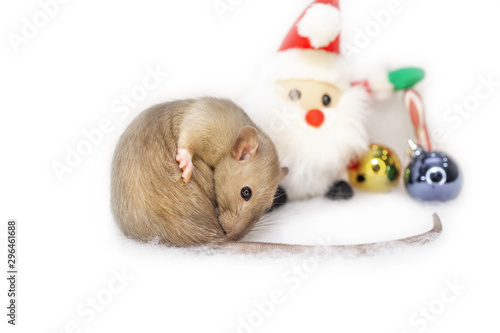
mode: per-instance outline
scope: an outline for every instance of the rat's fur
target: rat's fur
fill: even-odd
[[[203,98],[160,104],[145,111],[133,121],[121,137],[114,154],[111,179],[111,206],[116,221],[126,236],[143,241],[159,239],[161,243],[174,246],[191,246],[210,243],[219,243],[243,237],[272,203],[275,192],[282,175],[276,151],[270,139],[257,128],[240,108],[230,101],[212,98]],[[188,148],[193,156],[193,173],[188,185],[181,178],[181,171],[175,158],[178,147]],[[252,155],[248,154],[240,159],[235,157],[238,146],[237,142],[243,141],[253,134],[258,145]],[[253,192],[251,199],[246,202],[239,193],[244,186],[249,186]],[[243,137],[238,135],[243,128],[247,129]],[[220,212],[220,219],[216,211],[216,207]]]

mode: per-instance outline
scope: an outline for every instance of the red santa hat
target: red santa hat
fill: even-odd
[[[282,51],[295,48],[306,49],[320,49],[339,54],[339,45],[341,24],[338,0],[317,0],[310,4],[294,24],[285,38],[279,50]]]
[[[344,71],[346,67],[339,51],[341,23],[338,0],[317,0],[308,6],[293,25],[283,42],[274,60],[270,74],[275,80],[292,79],[309,79],[334,84],[342,90],[350,86]]]

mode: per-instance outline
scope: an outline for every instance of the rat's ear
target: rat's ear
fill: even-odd
[[[287,167],[282,167],[281,170],[281,181],[285,179],[284,178],[288,175],[289,171],[289,168]]]
[[[244,126],[240,131],[234,145],[232,149],[232,154],[235,159],[239,161],[243,161],[254,157],[257,151],[258,143],[258,134],[256,129],[249,126]]]

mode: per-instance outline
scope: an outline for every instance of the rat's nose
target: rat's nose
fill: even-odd
[[[313,109],[308,111],[305,118],[307,123],[312,126],[315,127],[320,127],[324,121],[325,117],[323,112],[321,110],[317,109]]]
[[[241,230],[238,230],[238,222],[236,218],[233,214],[226,212],[223,213],[219,215],[219,222],[226,235],[226,239],[231,241],[239,239],[241,234]]]
[[[242,235],[241,231],[237,228],[233,226],[230,226],[225,228],[226,236],[227,240],[231,241],[235,241],[239,240],[242,236]]]

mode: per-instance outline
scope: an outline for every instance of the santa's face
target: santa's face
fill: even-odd
[[[334,85],[319,81],[298,79],[272,80],[264,76],[245,103],[245,109],[256,123],[273,141],[277,149],[282,165],[289,167],[290,172],[281,184],[291,200],[302,199],[325,194],[334,181],[338,180],[352,158],[365,152],[368,145],[368,141],[364,125],[367,94],[362,87],[354,86],[340,89]]]
[[[339,103],[342,96],[341,90],[337,87],[328,83],[311,80],[290,79],[277,81],[275,86],[277,95],[287,104],[304,110],[303,114],[298,116],[302,117],[298,121],[309,127],[319,128],[331,122],[325,120],[329,115],[328,109],[335,108]]]

